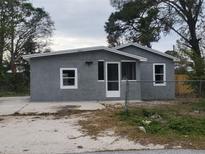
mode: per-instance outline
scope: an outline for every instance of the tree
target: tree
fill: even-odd
[[[155,8],[157,10],[154,18],[157,18],[156,22],[157,28],[161,32],[167,34],[171,31],[173,31],[179,35],[181,39],[181,43],[189,49],[190,53],[190,57],[193,62],[194,74],[195,78],[202,79],[205,75],[205,67],[203,53],[204,47],[204,43],[203,45],[205,39],[203,34],[205,33],[205,21],[204,0],[155,0],[149,5],[142,5],[142,2],[139,0],[121,0],[119,1],[115,0],[111,0],[111,4],[117,9],[116,13],[118,14],[124,12],[124,8],[128,10],[134,7],[128,4],[136,5],[135,11],[130,11],[127,16],[129,16],[131,20],[137,22],[144,18],[144,16],[137,18],[133,16],[134,12],[137,14],[139,13],[139,10],[142,11],[139,6],[143,6],[145,11],[151,8]],[[119,33],[124,28],[117,23],[122,20],[119,17],[115,16],[115,21],[111,23],[110,18],[106,26],[106,30],[108,33],[108,43],[110,37],[115,39],[120,37],[112,37],[113,33]],[[107,25],[111,24],[113,28],[109,32],[107,29]],[[128,28],[128,32],[131,32],[135,28],[139,26],[140,24],[134,25],[130,31]],[[136,28],[137,32],[144,35],[140,29]],[[119,25],[117,30],[112,24]],[[133,40],[131,41],[139,42],[141,43],[140,39],[137,39],[137,41]],[[150,34],[149,28],[145,27]],[[149,16],[146,12],[145,16]],[[127,36],[123,34],[124,37],[128,37]],[[148,2],[146,0],[144,3]],[[114,16],[112,14],[110,17]],[[132,39],[127,39],[130,40]]]
[[[2,68],[3,60],[3,55],[6,49],[8,38],[9,28],[8,24],[9,26],[9,17],[7,3],[6,1],[0,0],[0,68]]]
[[[166,7],[161,10],[167,15],[165,24],[169,29],[174,31],[175,32],[181,37],[180,42],[185,46],[186,46],[189,52],[189,56],[193,62],[194,63],[193,67],[194,69],[193,78],[201,79],[205,77],[205,67],[203,53],[203,49],[200,47],[204,36],[202,38],[201,35],[205,32],[204,28],[205,24],[204,13],[204,0],[161,0],[162,2]]]
[[[157,19],[158,13],[157,3],[151,0],[144,1],[138,0],[134,1],[130,1],[129,3],[125,3],[122,8],[120,1],[112,1],[113,6],[117,7],[118,9],[119,10],[114,13],[112,13],[105,26],[105,30],[108,34],[108,41],[110,45],[111,46],[115,46],[123,43],[124,42],[138,42],[149,47],[151,47],[151,42],[155,42],[159,40],[160,38],[160,27],[159,27]]]
[[[48,38],[52,33],[53,29],[53,25],[54,25],[49,15],[44,9],[40,8],[35,8],[32,4],[27,1],[29,0],[1,0],[1,4],[2,3],[4,7],[0,6],[0,11],[2,11],[3,12],[0,17],[5,24],[6,22],[6,30],[4,24],[0,25],[0,29],[2,29],[2,31],[0,31],[0,38],[4,38],[2,42],[0,42],[0,46],[4,49],[2,51],[0,47],[0,51],[1,53],[8,52],[9,52],[10,66],[11,69],[13,74],[17,73],[16,72],[16,65],[21,63],[22,60],[21,57],[23,54],[27,54],[31,52],[36,52],[39,46],[40,47],[46,46],[47,41],[43,41],[43,40],[47,40]],[[32,50],[26,49],[28,50],[24,50],[26,45],[32,42],[32,47],[31,45]],[[5,34],[3,36],[1,32]]]
[[[175,73],[178,74],[187,74],[191,71],[188,69],[192,67],[192,62],[191,62],[189,57],[186,54],[187,51],[182,50],[178,48],[177,49],[171,50],[166,51],[165,53],[172,56],[177,58],[178,60],[179,61],[175,62]]]

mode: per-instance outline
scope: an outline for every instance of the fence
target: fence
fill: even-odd
[[[189,81],[189,77],[187,75],[183,74],[177,74],[175,77],[176,81],[178,81],[176,84],[176,94],[179,95],[188,95],[193,92],[193,89],[190,84],[180,84],[183,83],[179,81],[190,82],[192,81]]]
[[[162,100],[178,98],[205,98],[205,80],[175,80],[173,81],[165,81],[163,86],[163,84],[157,86],[154,81],[129,81],[126,85],[125,96],[127,97],[124,99],[132,100],[131,91],[133,91],[134,88],[133,88],[135,85],[135,90],[139,89],[140,86],[141,91],[141,95],[142,99],[156,100],[160,99]],[[128,92],[129,94],[126,93]]]
[[[176,81],[175,87],[175,91],[176,97],[192,97],[190,98],[197,97],[203,97],[204,99],[205,95],[205,80],[180,80]]]

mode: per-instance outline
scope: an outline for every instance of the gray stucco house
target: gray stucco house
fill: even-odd
[[[25,55],[24,58],[30,62],[31,80],[30,86],[31,88],[31,101],[91,101],[124,100],[126,88],[126,81],[128,81],[129,88],[128,99],[131,100],[150,100],[171,99],[175,99],[175,86],[174,82],[167,82],[175,79],[174,66],[175,58],[169,55],[163,53],[140,45],[135,43],[131,43],[114,48],[100,47],[96,47],[62,51],[38,54]]]

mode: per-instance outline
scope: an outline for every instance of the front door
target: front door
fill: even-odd
[[[120,63],[116,62],[107,62],[106,65],[106,97],[120,97]]]

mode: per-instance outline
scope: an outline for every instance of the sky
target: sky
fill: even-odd
[[[34,6],[44,8],[50,15],[55,24],[55,30],[53,35],[51,39],[51,43],[50,47],[52,51],[62,50],[96,46],[107,46],[106,35],[104,28],[105,23],[111,14],[114,10],[110,4],[110,0],[30,0]],[[152,44],[152,48],[163,52],[167,50],[172,50],[177,38],[177,34],[172,33],[167,36],[162,36],[159,42]]]

